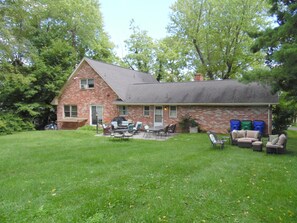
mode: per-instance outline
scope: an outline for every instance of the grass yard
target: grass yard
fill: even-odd
[[[94,136],[95,132],[85,131],[36,131],[4,136],[0,136],[0,222],[123,222],[297,222],[297,132],[289,131],[288,149],[290,153],[283,155],[270,155],[228,145],[224,150],[212,148],[206,134],[182,134],[163,142],[158,141],[132,140],[123,141]]]

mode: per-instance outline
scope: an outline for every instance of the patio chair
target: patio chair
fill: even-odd
[[[176,124],[170,124],[168,129],[168,133],[175,133],[176,128]]]
[[[215,135],[217,134],[211,131],[207,132],[208,135],[213,147],[219,145],[222,150],[224,147],[224,142],[221,138],[220,140],[217,135]]]
[[[111,123],[112,129],[113,130],[118,128],[118,123],[116,121],[112,121]]]
[[[120,139],[123,138],[123,134],[119,133],[113,133],[111,136],[116,139]]]
[[[133,134],[128,132],[118,133],[117,131],[115,134],[114,132],[111,136],[115,139],[128,139],[134,136],[133,135]]]
[[[132,124],[130,124],[126,127],[128,127],[128,132],[134,134],[135,130],[134,132],[134,125]]]
[[[140,130],[142,126],[142,122],[136,122],[134,129],[133,127],[134,133],[135,134],[137,134]]]
[[[103,131],[103,135],[110,135],[111,133],[111,126],[108,126],[104,124],[102,125]]]
[[[268,141],[266,145],[266,153],[269,153],[282,154],[286,152],[287,137],[283,134],[279,135],[281,136],[275,135],[269,135],[269,137]]]
[[[165,138],[168,134],[169,126],[171,125],[167,125],[165,128],[158,132],[158,136],[162,137],[165,136]]]
[[[128,139],[134,136],[132,135],[134,134],[127,132],[125,132],[123,135],[123,139]]]
[[[152,136],[152,132],[150,132],[149,128],[151,128],[147,125],[145,125],[144,128],[145,132],[144,130],[144,138],[150,138]]]

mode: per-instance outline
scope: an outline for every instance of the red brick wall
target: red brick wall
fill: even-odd
[[[164,126],[173,123],[178,123],[184,115],[188,114],[192,116],[199,124],[201,129],[204,131],[212,130],[218,133],[227,133],[230,126],[230,119],[249,120],[263,120],[265,123],[265,132],[268,133],[268,106],[238,107],[208,106],[177,106],[177,118],[169,118],[169,109],[163,110]],[[127,118],[136,121],[142,121],[144,125],[153,126],[154,116],[154,106],[150,106],[150,116],[146,117],[143,117],[143,106],[128,106],[128,114]],[[180,130],[180,128],[177,129]]]
[[[265,132],[269,131],[268,130],[268,107],[259,107],[261,106],[253,107],[215,107],[211,106],[207,107],[195,106],[185,107],[187,106],[182,106],[178,108],[178,116],[181,117],[187,113],[191,115],[199,124],[201,129],[205,131],[211,130],[215,131],[219,133],[227,133],[230,126],[230,119],[247,120],[263,120],[265,123]]]
[[[57,108],[58,127],[61,129],[71,129],[76,128],[81,125],[90,124],[90,105],[103,105],[103,122],[108,123],[112,120],[111,119],[118,115],[118,107],[111,102],[116,100],[118,97],[113,91],[93,69],[85,62],[82,63],[81,66],[71,78],[68,82],[64,90],[62,95],[60,96],[59,101]],[[77,125],[77,123],[60,122],[58,121],[64,118],[64,105],[77,105],[78,113],[78,118],[84,118],[88,120]],[[94,89],[80,89],[80,79],[94,79]]]

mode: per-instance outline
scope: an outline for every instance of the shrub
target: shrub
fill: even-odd
[[[96,126],[85,125],[79,128],[77,129],[79,130],[92,131],[96,131]]]
[[[293,119],[294,111],[288,108],[283,106],[278,105],[273,108],[273,134],[280,134],[287,130]]]
[[[180,123],[179,121],[179,125],[180,125],[183,132],[189,132],[189,127],[198,127],[198,131],[199,129],[199,125],[196,121],[196,120],[191,117],[191,115],[187,114],[182,117]]]
[[[0,114],[0,135],[11,134],[14,132],[16,132],[34,130],[34,125],[30,122],[26,121],[22,119],[16,115],[11,113]]]

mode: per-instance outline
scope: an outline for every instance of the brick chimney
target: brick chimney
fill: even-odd
[[[202,74],[201,73],[197,73],[196,75],[195,73],[194,80],[195,81],[203,81],[204,79]]]

